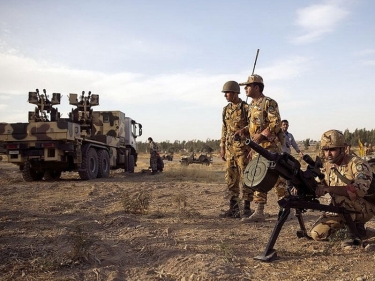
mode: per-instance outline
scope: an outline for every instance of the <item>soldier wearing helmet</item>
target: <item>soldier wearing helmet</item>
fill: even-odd
[[[248,160],[247,156],[249,152],[248,148],[245,144],[245,136],[240,137],[235,135],[236,131],[247,125],[248,104],[239,98],[240,90],[239,84],[235,81],[228,81],[223,86],[222,91],[228,103],[223,109],[222,116],[222,129],[220,145],[221,150],[220,152],[222,160],[226,161],[226,167],[225,178],[227,185],[227,199],[229,199],[229,209],[219,217],[240,218],[240,207],[239,205],[241,189],[243,189],[243,176],[244,168],[248,165]],[[243,199],[245,200],[244,215],[250,216],[250,202],[244,194]]]
[[[247,81],[239,84],[241,86],[245,86],[246,95],[253,99],[249,105],[248,118],[248,125],[237,132],[240,136],[246,132],[250,135],[252,140],[271,152],[276,152],[281,153],[281,146],[284,141],[283,137],[283,133],[281,129],[281,119],[277,102],[263,94],[264,86],[263,78],[259,75],[255,74],[249,76]],[[252,200],[256,203],[256,208],[254,213],[250,217],[242,218],[242,222],[257,222],[265,220],[264,211],[264,207],[267,201],[267,194],[258,191],[254,192],[248,187],[245,186],[245,193],[248,193]],[[279,179],[275,184],[277,195],[279,199],[285,196],[287,193],[285,185]],[[260,156],[256,153],[248,155],[255,161]]]
[[[352,233],[349,234],[349,238],[343,242],[343,246],[356,246],[361,244],[361,239],[368,238],[370,230],[365,228],[365,223],[371,219],[375,214],[375,205],[364,198],[368,192],[373,176],[371,168],[367,162],[359,157],[346,154],[346,145],[344,136],[339,130],[329,130],[322,135],[321,140],[321,148],[324,154],[325,162],[324,172],[327,185],[320,185],[316,188],[315,193],[319,197],[329,193],[331,197],[331,203],[335,206],[343,206],[350,211],[354,211],[351,215],[355,223],[360,237]],[[311,231],[311,237],[317,241],[326,241],[337,231],[345,228],[344,219],[341,214],[335,214],[329,213],[323,215],[315,224]]]

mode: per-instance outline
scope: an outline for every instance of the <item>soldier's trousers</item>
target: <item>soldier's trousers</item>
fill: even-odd
[[[235,153],[230,153],[232,152],[227,151],[226,156],[226,167],[225,178],[227,185],[227,193],[225,197],[229,199],[232,198],[239,198],[240,196],[241,190],[244,191],[243,188],[244,185],[243,180],[243,174],[246,167],[249,161],[247,157],[248,153],[248,150],[242,150],[244,151],[239,151]],[[249,200],[249,194],[243,194],[243,200]]]
[[[353,201],[347,197],[343,196],[333,195],[331,202],[334,206],[340,206],[353,211],[360,212],[351,214],[352,220],[356,223],[365,223],[371,219],[375,214],[375,206],[362,198],[358,198]],[[312,228],[310,234],[313,239],[317,241],[325,241],[337,231],[345,227],[345,220],[342,214],[328,214],[320,217],[315,223]]]
[[[156,171],[157,169],[157,154],[155,153],[150,153],[150,166],[153,171]]]

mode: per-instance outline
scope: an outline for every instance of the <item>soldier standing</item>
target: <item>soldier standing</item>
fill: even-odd
[[[291,154],[291,147],[293,147],[296,152],[302,157],[303,156],[303,152],[299,149],[298,145],[295,140],[293,135],[289,132],[288,133],[289,124],[288,120],[282,120],[281,123],[281,128],[283,132],[284,136],[284,143],[282,146],[282,151],[287,153],[290,154]],[[289,190],[290,190],[294,187],[293,186],[289,180],[286,180],[286,185]]]
[[[155,143],[151,137],[149,137],[148,140],[149,144],[150,158],[150,166],[152,170],[152,172],[151,174],[153,175],[157,173],[157,161],[158,153],[159,149],[157,144]]]
[[[326,160],[324,170],[327,186],[320,185],[316,188],[315,192],[318,197],[323,196],[328,192],[331,197],[331,203],[334,206],[342,206],[350,211],[354,211],[351,216],[357,228],[360,237],[356,237],[355,234],[350,233],[349,238],[343,242],[343,246],[359,246],[362,238],[366,237],[365,223],[371,219],[375,214],[375,205],[364,199],[364,195],[366,195],[371,183],[373,176],[371,168],[367,162],[359,157],[345,153],[345,148],[346,144],[342,132],[335,130],[329,130],[322,135],[321,140],[321,148],[324,154]],[[311,231],[311,237],[317,241],[327,241],[329,237],[339,230],[345,228],[344,219],[342,214],[326,213],[318,219]],[[367,232],[374,232],[368,228]]]
[[[248,125],[235,133],[242,136],[245,132],[249,132],[250,138],[264,148],[272,152],[281,153],[281,147],[283,140],[281,129],[281,120],[277,102],[263,94],[264,85],[262,77],[254,73],[253,75],[249,76],[247,81],[238,85],[245,86],[246,95],[252,98],[252,102],[249,104],[248,121]],[[267,195],[268,194],[256,191],[253,194],[254,203],[256,203],[256,208],[254,213],[250,217],[242,218],[242,222],[263,221],[265,220],[264,211],[264,207],[267,202]],[[286,189],[284,185],[281,184],[279,179],[275,185],[278,198],[283,198],[286,194]],[[259,157],[257,153],[250,152],[249,157],[252,158]],[[249,187],[245,186],[244,188],[248,194],[252,193]]]
[[[223,113],[222,130],[220,146],[221,150],[220,153],[222,160],[226,161],[226,168],[225,179],[228,187],[226,196],[229,200],[229,208],[225,213],[220,215],[220,217],[240,218],[240,210],[239,205],[240,189],[243,189],[243,172],[248,163],[248,157],[249,149],[245,144],[245,137],[240,137],[234,138],[235,132],[247,125],[248,104],[239,98],[240,90],[239,84],[234,81],[229,81],[224,84],[223,89],[224,96],[229,103],[223,109]],[[243,194],[244,204],[244,215],[250,216],[250,201],[247,194]]]

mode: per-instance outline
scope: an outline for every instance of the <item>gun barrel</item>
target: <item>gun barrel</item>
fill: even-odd
[[[276,161],[278,158],[278,154],[270,152],[255,142],[250,139],[247,139],[245,142],[246,146],[247,145],[255,151],[265,158],[270,161]]]

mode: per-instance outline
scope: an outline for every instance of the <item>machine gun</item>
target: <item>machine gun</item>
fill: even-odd
[[[301,229],[297,231],[297,238],[305,237],[311,239],[307,232],[302,215],[308,209],[337,213],[342,214],[345,219],[351,233],[356,237],[360,237],[357,229],[350,215],[355,211],[350,211],[342,207],[320,204],[315,194],[315,189],[319,183],[315,178],[319,178],[322,183],[324,180],[324,174],[321,173],[322,163],[318,156],[315,161],[308,155],[304,155],[303,159],[308,165],[305,171],[302,172],[300,162],[288,153],[276,153],[268,151],[253,141],[247,139],[245,143],[260,155],[269,161],[268,171],[265,177],[276,179],[279,176],[290,181],[297,190],[297,194],[285,197],[278,201],[279,206],[284,209],[279,214],[278,219],[265,249],[264,253],[253,258],[259,260],[269,262],[275,259],[277,256],[276,250],[273,248],[281,230],[290,213],[291,208],[296,210],[295,216],[297,217]],[[272,185],[266,187],[257,181],[256,185],[248,186],[255,191],[267,192],[272,189],[276,180],[274,180]],[[256,167],[246,176],[256,177],[257,170]],[[244,182],[248,185],[249,180]]]

